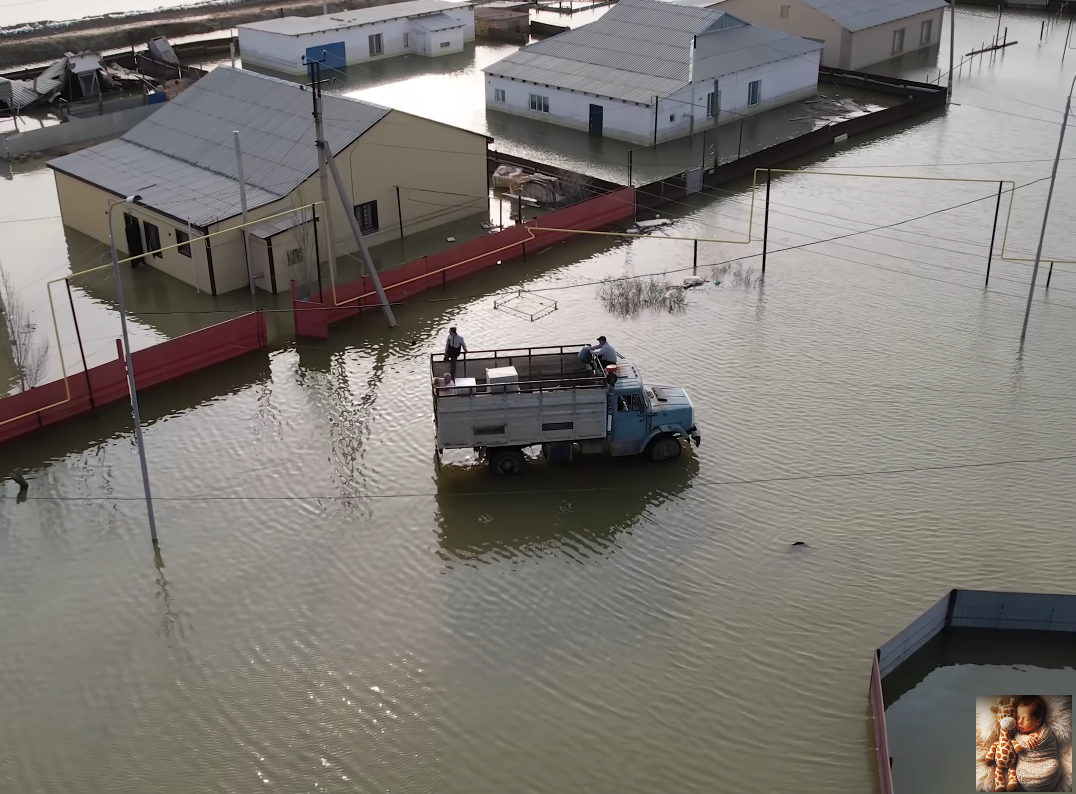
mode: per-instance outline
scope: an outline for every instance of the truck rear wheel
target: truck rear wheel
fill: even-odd
[[[514,475],[518,474],[522,471],[524,464],[524,458],[521,452],[516,449],[504,449],[493,452],[489,457],[491,469],[496,473],[502,475]]]
[[[675,459],[679,457],[682,450],[682,446],[679,439],[671,435],[665,435],[655,438],[650,444],[648,450],[649,456],[652,461],[662,461]]]

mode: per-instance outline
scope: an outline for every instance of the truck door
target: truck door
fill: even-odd
[[[625,392],[615,394],[610,441],[610,452],[614,455],[624,455],[639,454],[640,445],[647,432],[645,412],[641,392]]]

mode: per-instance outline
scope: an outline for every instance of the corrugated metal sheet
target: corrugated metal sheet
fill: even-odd
[[[17,110],[29,107],[39,101],[50,101],[59,90],[67,79],[68,65],[67,57],[54,62],[35,78],[31,80],[10,80],[6,78],[0,78],[10,89],[11,100],[7,104]]]
[[[442,13],[429,16],[420,17],[412,20],[412,26],[420,28],[430,32],[435,32],[464,27],[463,23]]]
[[[240,132],[249,207],[256,207],[283,198],[317,170],[311,95],[297,84],[227,67],[218,67],[119,139],[52,160],[49,166],[119,195],[141,194],[146,205],[200,226],[240,213],[233,130]],[[337,154],[389,113],[389,108],[326,93],[323,102],[325,134],[332,153]]]
[[[696,75],[714,75],[718,77],[787,58],[803,56],[823,49],[822,43],[796,37],[772,29],[755,26],[745,26],[725,31],[719,35],[702,37],[698,40],[696,55]]]
[[[692,43],[698,36],[698,48],[706,47],[711,59],[704,73],[717,76],[821,49],[821,45],[768,29],[752,26],[719,10],[685,6],[660,0],[621,0],[596,21],[529,46],[484,69],[489,74],[649,105],[656,96],[666,96],[687,85],[691,71]]]
[[[311,211],[308,209],[279,216],[249,228],[249,234],[253,237],[261,239],[268,239],[278,234],[301,224],[311,221],[312,217]]]
[[[809,5],[850,31],[854,32],[936,9],[947,7],[945,0],[803,0]]]
[[[258,30],[282,35],[297,36],[331,31],[418,15],[436,13],[452,8],[474,7],[472,2],[453,2],[449,0],[412,0],[408,2],[390,3],[383,5],[355,10],[311,17],[297,17],[291,16],[241,25],[238,28]]]

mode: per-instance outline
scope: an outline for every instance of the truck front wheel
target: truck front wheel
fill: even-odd
[[[682,449],[679,439],[672,435],[664,435],[656,438],[650,443],[648,450],[649,456],[652,461],[662,461],[675,459],[680,456]]]
[[[521,452],[515,449],[502,449],[495,452],[490,455],[490,466],[495,473],[502,475],[514,475],[518,474],[522,471],[524,464],[524,458]]]

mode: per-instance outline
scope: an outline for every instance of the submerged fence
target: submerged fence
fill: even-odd
[[[946,87],[926,83],[844,70],[822,67],[819,71],[819,87],[829,84],[863,89],[907,97],[906,102],[821,127],[704,171],[701,176],[694,174],[696,184],[689,184],[689,171],[641,186],[637,190],[637,203],[640,208],[652,209],[683,198],[706,187],[713,187],[752,175],[756,169],[772,167],[842,141],[849,136],[871,131],[946,106]]]
[[[444,286],[447,282],[513,259],[522,258],[571,237],[575,231],[593,231],[635,215],[635,190],[629,186],[480,238],[462,243],[444,251],[426,256],[395,268],[378,272],[389,301],[399,301],[433,287]],[[311,300],[299,300],[293,283],[292,296],[296,334],[301,337],[327,339],[329,325],[360,313],[362,309],[378,306],[377,297],[369,277],[363,277],[310,296]]]
[[[96,407],[129,398],[126,369],[119,340],[117,340],[118,359],[0,400],[0,443],[55,423],[93,411]],[[167,382],[193,372],[268,346],[265,318],[263,312],[253,312],[132,353],[136,388],[141,389]]]

